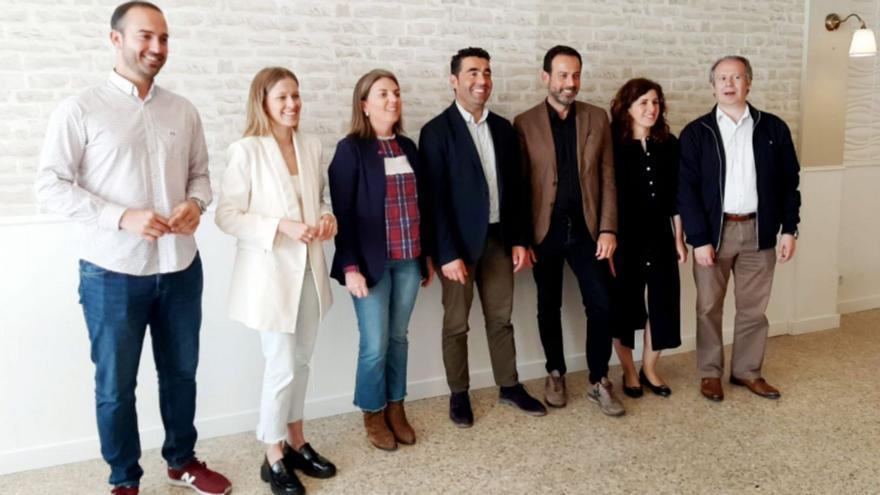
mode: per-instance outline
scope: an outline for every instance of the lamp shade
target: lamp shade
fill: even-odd
[[[850,57],[862,57],[873,56],[877,54],[877,50],[876,39],[873,31],[867,28],[863,28],[857,30],[854,32],[849,52]]]

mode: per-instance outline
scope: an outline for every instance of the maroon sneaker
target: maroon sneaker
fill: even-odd
[[[188,487],[203,495],[222,495],[228,493],[231,489],[231,483],[226,477],[219,473],[208,468],[205,463],[194,458],[180,469],[168,468],[169,483],[176,486]]]
[[[111,495],[138,495],[139,491],[139,487],[121,486],[115,486],[111,491]]]

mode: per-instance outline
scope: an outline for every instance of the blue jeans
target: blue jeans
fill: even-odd
[[[202,266],[198,253],[191,265],[183,271],[146,276],[134,276],[110,271],[80,259],[80,281],[79,292],[91,343],[91,358],[96,367],[95,380],[96,413],[102,456],[111,468],[110,485],[138,486],[143,471],[138,463],[141,453],[135,404],[136,379],[146,328],[149,324],[159,385],[160,411],[166,434],[162,450],[163,457],[172,468],[180,468],[193,458],[197,433],[193,423],[195,411],[196,386],[195,379],[199,353],[199,331],[201,323]]]
[[[382,277],[376,285],[370,288],[367,297],[353,299],[360,335],[354,404],[365,411],[374,412],[384,409],[388,401],[400,401],[405,397],[408,347],[407,335],[409,322],[419,288],[421,277],[418,260],[387,261]]]

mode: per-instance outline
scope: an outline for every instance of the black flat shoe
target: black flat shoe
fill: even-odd
[[[293,471],[288,470],[285,466],[284,459],[277,461],[270,466],[267,458],[264,457],[264,461],[261,467],[260,474],[262,480],[270,485],[271,492],[275,495],[303,495],[307,492],[305,488]]]
[[[657,386],[650,382],[645,374],[643,369],[640,369],[639,376],[640,383],[646,387],[650,390],[655,394],[664,397],[668,397],[672,392],[670,388],[665,385]]]
[[[639,398],[643,396],[644,392],[642,386],[632,387],[628,387],[626,384],[625,377],[622,376],[621,381],[624,394],[632,398]]]
[[[325,479],[335,476],[337,470],[334,464],[319,454],[307,442],[298,452],[285,441],[284,448],[284,455],[283,459],[288,471],[292,472],[296,469],[302,471],[305,475],[316,478]]]

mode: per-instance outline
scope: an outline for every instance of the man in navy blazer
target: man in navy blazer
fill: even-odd
[[[530,396],[518,381],[513,327],[511,323],[515,273],[530,265],[526,248],[530,243],[530,212],[516,133],[509,122],[485,108],[492,91],[490,55],[481,48],[467,48],[458,51],[451,59],[449,81],[455,93],[455,102],[423,127],[420,134],[420,153],[430,184],[431,207],[435,230],[435,256],[442,273],[441,279],[444,314],[442,335],[444,364],[450,391],[450,418],[457,426],[470,427],[474,421],[468,394],[469,382],[467,337],[469,315],[475,282],[483,308],[495,383],[500,386],[500,401],[517,407],[529,414],[539,416],[546,414],[544,405]]]

